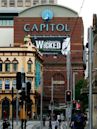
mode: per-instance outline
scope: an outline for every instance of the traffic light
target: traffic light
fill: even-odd
[[[19,90],[20,90],[22,86],[22,83],[21,78],[22,80],[21,72],[17,72],[16,77],[16,89]]]
[[[72,95],[70,90],[67,90],[66,93],[66,102],[71,102],[71,99]]]
[[[20,95],[20,103],[23,104],[23,102],[25,99],[25,88],[22,88],[21,92],[19,93]]]
[[[16,88],[17,90],[21,90],[22,86],[22,83],[25,83],[25,73],[17,72],[16,77]]]

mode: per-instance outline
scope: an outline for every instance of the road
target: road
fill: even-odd
[[[27,129],[41,129],[40,127],[41,124],[40,121],[34,121],[30,120],[32,121],[27,121],[26,128]],[[15,121],[14,122],[14,128],[13,129],[21,129],[21,122],[19,120],[18,123]],[[49,123],[50,122],[46,121],[46,126],[42,128],[43,129],[49,129]],[[0,129],[3,129],[2,125],[2,121],[0,121]],[[12,124],[10,127],[9,129],[12,129]],[[88,129],[88,125],[87,125],[85,129]],[[10,120],[10,125],[11,123],[11,122]],[[66,127],[66,129],[67,129],[67,128]],[[70,129],[70,128],[69,127],[69,129]]]

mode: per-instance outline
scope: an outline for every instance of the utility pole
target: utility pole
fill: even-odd
[[[12,85],[12,129],[13,129],[13,101],[14,93],[14,89]]]
[[[74,72],[73,73],[73,100],[75,100],[75,84],[76,74],[78,73]]]
[[[67,68],[67,90],[71,90],[70,87],[70,81],[71,77],[70,79],[71,75],[70,77],[71,71],[70,73],[71,67],[71,63],[70,50],[70,38],[69,38],[67,46],[68,46],[67,53],[67,64],[66,62]],[[66,115],[67,119],[67,128],[69,128],[69,117],[71,110],[71,101],[68,103],[67,101],[67,117]]]
[[[93,129],[93,120],[92,116],[93,118],[93,112],[92,114],[93,106],[92,108],[93,102],[92,98],[93,100],[92,95],[92,50],[93,40],[93,36],[92,27],[90,27],[88,31],[89,31],[89,40],[88,38],[89,42],[88,40],[89,44],[89,129]]]
[[[68,50],[67,57],[67,90],[70,90],[70,71],[71,67],[70,56],[70,52]]]
[[[71,77],[70,79],[71,75],[70,77],[71,71],[70,73],[71,69],[71,65],[70,52],[70,37],[66,37],[66,38],[63,43],[62,46],[62,52],[61,50],[62,54],[62,55],[66,55],[66,61],[67,75],[67,89],[69,92],[70,88],[70,81]],[[69,128],[69,111],[71,111],[71,102],[68,103],[67,101],[67,109],[66,107],[67,114],[66,119],[67,117],[67,128]]]
[[[40,125],[41,123],[40,129],[43,129],[43,76],[42,74],[41,81],[41,99],[40,97],[41,101],[40,114],[40,123],[41,121]]]
[[[18,126],[18,106],[19,108],[18,99],[18,89],[16,95],[17,96],[16,99],[16,120]]]
[[[53,82],[53,78],[52,76],[51,83],[52,86],[51,91],[51,114],[53,119],[53,115],[54,103],[54,96],[53,98],[54,94],[54,89]]]

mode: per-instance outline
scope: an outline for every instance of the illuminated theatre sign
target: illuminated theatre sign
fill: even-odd
[[[69,26],[66,24],[39,24],[41,25],[33,24],[25,24],[24,27],[24,31],[27,32],[33,31],[31,32],[35,31],[39,32],[37,31],[45,31],[43,30],[48,31],[52,31],[52,32],[56,31],[63,32],[61,31],[67,32],[71,31],[70,30]]]
[[[39,37],[35,38],[32,38],[32,44],[34,41],[34,44],[40,51],[44,53],[49,53],[47,54],[52,53],[61,54],[68,49],[67,46],[69,46],[69,42],[67,41],[70,41],[70,37]]]
[[[51,32],[56,31],[62,32],[62,31],[66,32],[70,31],[70,29],[68,25],[64,23],[65,24],[60,23],[56,24],[48,22],[52,19],[53,19],[53,11],[49,9],[45,9],[44,11],[43,9],[41,16],[44,22],[43,24],[25,24],[24,27],[24,31],[26,32],[33,31],[31,32],[36,31],[38,32],[39,30],[41,32],[45,30],[46,31],[53,31]]]

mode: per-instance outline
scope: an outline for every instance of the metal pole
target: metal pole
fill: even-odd
[[[41,123],[40,129],[43,129],[43,116],[42,118],[43,114],[43,77],[42,75],[41,84],[41,96],[40,100],[41,98],[41,102],[40,115],[40,123],[41,121],[40,125]]]
[[[93,129],[93,124],[92,126],[93,122],[93,117],[92,119],[93,115],[92,117],[93,114],[92,113],[92,107],[93,109],[92,104],[92,48],[93,40],[92,35],[93,37],[92,33],[92,29],[90,26],[89,31],[89,129]]]
[[[67,90],[70,90],[70,52],[68,50],[67,59]]]
[[[70,59],[70,54],[69,56],[70,53],[68,51],[67,56],[67,90],[71,89],[70,88],[69,85],[70,87],[70,72],[69,74],[70,70],[70,61],[69,63]],[[67,128],[69,128],[69,120],[68,111],[70,106],[68,102],[67,104],[67,115],[66,113],[67,117],[66,115],[67,121]]]
[[[75,75],[78,73],[73,72],[73,100],[75,100]]]
[[[14,88],[12,86],[12,129],[13,129],[13,102],[14,92]]]
[[[53,119],[53,114],[54,102],[53,98],[54,92],[53,82],[53,78],[52,76],[51,83],[52,86],[51,89],[52,87],[51,92],[51,113]]]
[[[16,106],[16,120],[18,126],[18,91],[17,89],[17,93]]]

